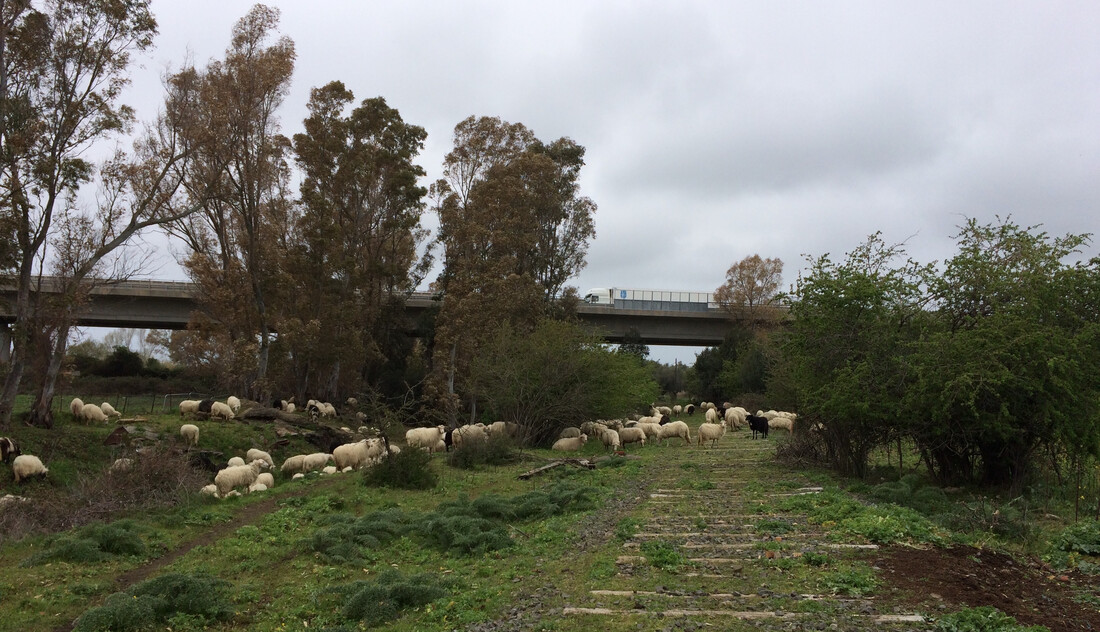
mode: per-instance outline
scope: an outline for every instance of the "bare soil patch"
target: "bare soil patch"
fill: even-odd
[[[966,607],[993,606],[1015,618],[1020,624],[1045,626],[1054,632],[1100,631],[1100,612],[1096,607],[1077,601],[1074,597],[1084,592],[1095,596],[1100,588],[1100,578],[1079,573],[1058,574],[1036,559],[1015,558],[1005,553],[964,546],[955,546],[950,548],[917,549],[902,547],[891,547],[883,550],[875,561],[885,585],[880,593],[904,609],[932,614],[956,611]],[[890,594],[890,588],[899,589]]]

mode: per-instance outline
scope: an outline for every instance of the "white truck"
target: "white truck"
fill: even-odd
[[[719,308],[711,293],[670,290],[637,289],[627,288],[591,288],[584,295],[585,303],[623,309],[673,311],[708,311]]]

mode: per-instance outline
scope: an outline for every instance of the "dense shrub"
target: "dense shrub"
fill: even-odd
[[[315,532],[309,541],[308,548],[330,563],[357,563],[363,560],[363,551],[377,549],[395,539],[407,530],[411,520],[405,513],[395,509],[389,509],[374,512],[358,518],[349,514],[338,514],[327,517],[326,521],[330,526],[322,527]]]
[[[1047,628],[1043,626],[1022,626],[1012,617],[991,606],[984,606],[976,608],[968,608],[956,613],[950,613],[939,618],[936,622],[935,629],[940,632],[1046,632]]]
[[[436,575],[427,573],[409,576],[405,576],[394,570],[384,571],[375,581],[361,581],[339,588],[338,592],[346,595],[342,612],[346,618],[364,623],[367,627],[377,627],[400,616],[402,610],[423,606],[444,596],[454,587],[454,583],[446,580],[442,580]]]
[[[152,625],[165,622],[176,615],[188,615],[202,622],[226,621],[233,612],[228,596],[229,582],[206,575],[191,575],[176,573],[170,573],[137,584],[127,591],[110,595],[102,606],[89,610],[77,620],[73,632],[125,632],[147,628]]]
[[[421,450],[415,449],[406,449],[397,454],[388,454],[383,457],[381,462],[364,470],[363,481],[367,486],[417,490],[433,489],[438,483],[438,476],[431,466],[431,455]]]
[[[507,465],[517,463],[522,457],[521,453],[516,450],[513,440],[505,435],[498,434],[483,440],[468,441],[448,454],[447,461],[450,466],[462,469],[472,469],[486,465],[492,466]]]
[[[34,566],[53,561],[63,561],[77,563],[93,563],[102,561],[118,556],[143,556],[147,549],[138,532],[137,526],[131,520],[121,520],[111,524],[97,524],[89,525],[72,533],[59,536],[48,542],[46,550],[33,555],[24,562],[22,566]]]

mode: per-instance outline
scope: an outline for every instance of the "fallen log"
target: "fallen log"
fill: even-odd
[[[565,465],[570,465],[587,469],[595,469],[595,464],[585,459],[557,459],[545,465],[521,474],[517,476],[521,480],[526,480],[530,478],[541,474],[549,470]]]

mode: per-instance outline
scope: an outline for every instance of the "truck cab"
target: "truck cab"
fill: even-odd
[[[589,304],[613,307],[612,293],[610,289],[604,288],[592,288],[587,291],[584,296],[584,302]]]

